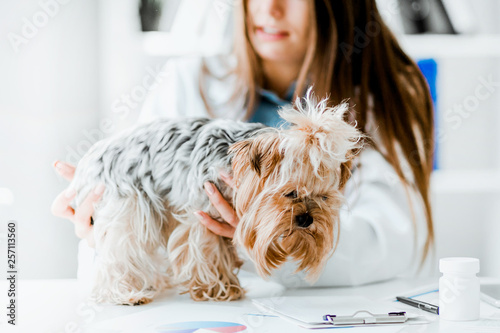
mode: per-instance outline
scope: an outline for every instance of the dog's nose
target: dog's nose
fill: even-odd
[[[313,219],[309,214],[305,213],[307,214],[303,214],[296,216],[295,221],[296,219],[296,224],[300,227],[305,228],[309,227],[313,222]]]

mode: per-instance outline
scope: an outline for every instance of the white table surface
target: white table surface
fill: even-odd
[[[153,309],[160,309],[174,306],[199,309],[200,304],[209,309],[211,318],[218,320],[217,316],[229,306],[237,310],[255,309],[251,303],[251,298],[282,296],[363,296],[376,300],[387,300],[396,295],[411,295],[437,284],[437,279],[399,279],[357,287],[341,288],[316,288],[286,289],[276,283],[263,281],[251,275],[243,275],[241,280],[247,291],[247,296],[244,300],[233,302],[210,303],[192,301],[188,295],[177,295],[175,290],[169,291],[151,303],[139,306],[126,306],[94,304],[86,300],[87,294],[86,286],[74,279],[48,280],[19,280],[17,286],[17,325],[13,332],[110,332],[117,331],[96,329],[104,323],[116,323],[117,328],[126,323],[130,315]],[[434,321],[427,325],[404,326],[395,331],[402,332],[500,332],[500,326],[494,327],[471,328],[472,323],[459,324],[439,321],[438,316],[422,312]],[[318,332],[297,327],[277,317],[256,317],[249,317],[242,323],[240,317],[232,320],[248,326],[247,332]],[[11,332],[11,325],[7,324],[6,319],[7,289],[7,281],[0,281],[0,301],[2,305],[0,312],[0,332]],[[481,304],[481,315],[500,319],[500,310],[485,304]],[[389,330],[369,328],[357,329],[345,329],[346,332],[389,332]],[[194,309],[191,314],[195,321],[198,314]],[[207,316],[207,310],[202,314]],[[421,311],[409,308],[414,311]]]

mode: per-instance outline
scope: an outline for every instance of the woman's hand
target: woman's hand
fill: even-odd
[[[205,190],[211,202],[226,223],[222,223],[211,218],[207,213],[200,211],[194,213],[203,225],[204,225],[215,234],[229,238],[233,238],[236,227],[239,222],[239,220],[235,211],[232,207],[223,197],[215,186],[211,182],[206,182],[204,185]],[[235,189],[235,184],[232,177],[221,172],[220,175],[221,179],[229,186]]]
[[[76,191],[72,189],[66,189],[57,196],[52,205],[51,210],[54,215],[60,217],[67,218],[74,223],[76,237],[86,239],[90,247],[94,247],[95,245],[93,231],[93,227],[91,224],[91,217],[94,212],[94,205],[101,197],[105,189],[103,183],[95,188],[93,192],[86,197],[81,205],[75,210],[69,205],[76,195]],[[76,168],[72,165],[61,161],[56,161],[53,166],[62,177],[69,181],[73,179]]]

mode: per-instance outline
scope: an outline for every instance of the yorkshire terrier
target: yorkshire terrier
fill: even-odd
[[[242,263],[237,253],[238,248],[244,249],[261,276],[266,276],[289,259],[298,262],[297,271],[305,271],[309,280],[314,282],[337,244],[339,233],[339,211],[343,202],[342,189],[350,176],[351,160],[362,147],[362,134],[352,125],[343,120],[349,105],[345,103],[329,108],[325,98],[318,103],[309,89],[305,98],[296,100],[295,105],[280,109],[279,116],[289,124],[277,129],[258,124],[219,119],[158,120],[96,143],[79,163],[71,187],[79,193],[74,203],[77,207],[90,191],[101,182],[106,189],[93,214],[95,242],[99,260],[92,296],[95,301],[129,305],[147,303],[166,288],[177,287],[197,301],[206,300],[228,301],[240,299],[244,294],[236,273]],[[233,240],[211,233],[193,214],[202,209],[215,219],[222,220],[204,192],[203,184],[208,181],[214,183],[225,199],[233,205],[239,219]],[[235,191],[218,178],[220,170],[232,175],[236,185]]]

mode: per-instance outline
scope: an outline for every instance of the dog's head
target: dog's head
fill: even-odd
[[[280,116],[290,124],[291,128],[276,130],[266,130],[253,138],[234,144],[230,149],[233,171],[237,186],[234,203],[240,222],[236,230],[234,241],[245,248],[260,274],[265,276],[282,264],[290,257],[298,262],[298,271],[305,270],[310,281],[317,278],[324,264],[333,251],[338,239],[338,222],[339,210],[343,202],[341,191],[350,176],[351,161],[361,146],[362,135],[356,128],[343,120],[348,104],[342,104],[334,108],[329,108],[325,99],[317,103],[310,90],[303,100],[298,99],[293,107],[280,109]]]

